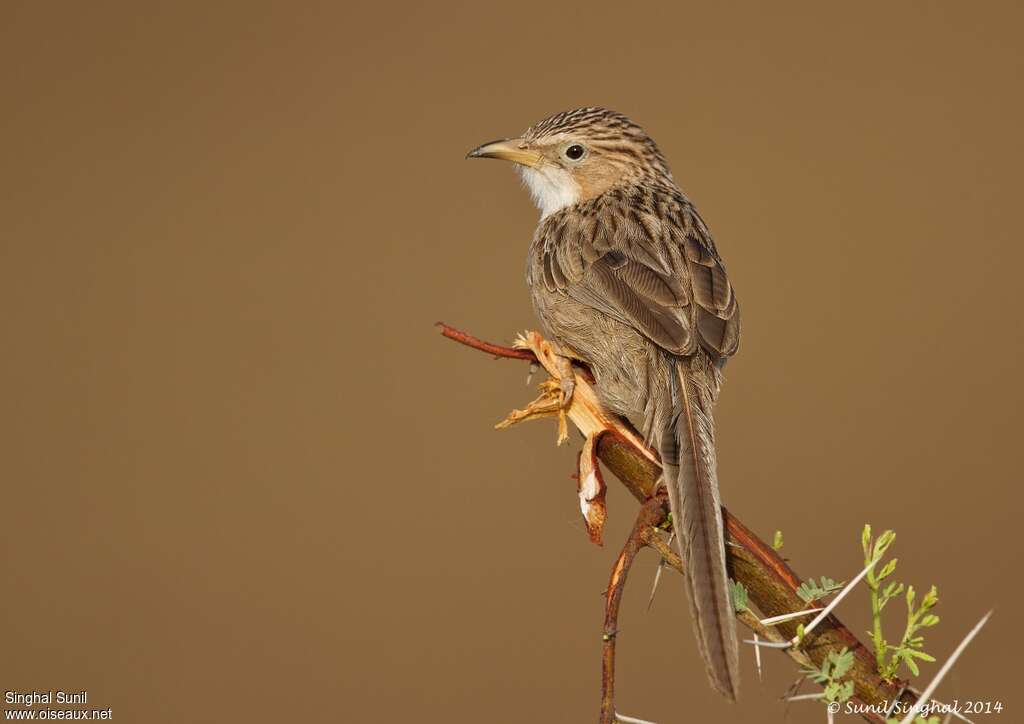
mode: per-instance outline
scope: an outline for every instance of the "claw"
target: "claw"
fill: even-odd
[[[527,378],[526,383],[528,386],[532,381],[533,376],[541,366],[536,362],[531,362],[529,365]]]
[[[558,383],[560,390],[560,404],[563,410],[568,410],[571,405],[573,394],[575,390],[575,374],[570,359],[555,353],[554,360],[558,376]]]

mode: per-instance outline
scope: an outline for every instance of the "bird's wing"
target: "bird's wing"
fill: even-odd
[[[704,223],[686,200],[678,197],[649,194],[638,197],[612,196],[546,220],[540,259],[543,278],[534,282],[544,284],[550,292],[560,292],[627,324],[669,352],[687,357],[702,347],[712,358],[721,360],[735,353],[739,338],[739,310],[731,284]]]

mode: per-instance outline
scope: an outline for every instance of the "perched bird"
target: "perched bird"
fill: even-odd
[[[542,215],[527,256],[527,279],[534,307],[545,331],[564,355],[586,362],[596,378],[598,395],[609,408],[629,419],[660,454],[681,556],[684,562],[696,636],[712,686],[729,699],[736,698],[739,681],[737,638],[725,554],[712,413],[721,383],[721,368],[738,347],[740,325],[737,301],[706,224],[675,182],[663,155],[642,128],[620,113],[600,108],[582,108],[552,115],[529,128],[521,137],[488,143],[469,152],[468,157],[513,160]]]

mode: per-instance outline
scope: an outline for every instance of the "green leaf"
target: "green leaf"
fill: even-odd
[[[742,583],[737,581],[730,579],[732,598],[734,609],[738,614],[748,610],[748,592]]]
[[[904,662],[911,671],[914,676],[918,676],[920,672],[918,667],[911,657],[907,656],[903,657]]]
[[[854,685],[852,681],[840,682],[841,677],[851,669],[854,662],[854,654],[845,647],[840,651],[830,651],[818,670],[810,666],[802,669],[807,678],[823,686],[825,699],[830,702],[840,702],[845,701],[852,697],[854,690]]]
[[[851,669],[854,662],[854,654],[845,647],[839,653],[833,652],[829,652],[829,659],[834,662],[834,666],[832,676],[837,679],[845,674]]]
[[[878,606],[880,612],[890,600],[903,592],[903,583],[891,582],[880,595],[878,605]]]
[[[932,608],[938,601],[937,588],[933,585],[925,596],[922,602],[922,608]]]
[[[814,600],[820,599],[836,591],[841,590],[846,582],[837,582],[823,575],[820,579],[820,584],[811,578],[802,583],[796,590],[797,595],[804,601],[809,603]]]
[[[783,546],[783,535],[781,530],[776,530],[774,534],[773,542],[772,547],[775,551],[779,551]]]
[[[894,558],[889,561],[884,566],[879,574],[877,574],[877,579],[880,580],[886,578],[894,572],[896,568],[898,559]]]
[[[869,560],[879,560],[885,553],[894,541],[896,536],[895,532],[891,530],[886,530],[877,539],[871,549],[871,555]]]

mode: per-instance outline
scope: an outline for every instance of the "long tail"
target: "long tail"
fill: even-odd
[[[685,564],[685,576],[698,645],[703,656],[711,685],[731,701],[737,697],[739,684],[738,644],[725,555],[723,523],[717,479],[712,407],[717,391],[717,380],[711,379],[715,371],[701,369],[689,361],[676,359],[672,379],[672,416],[661,436],[661,453],[680,554]]]

